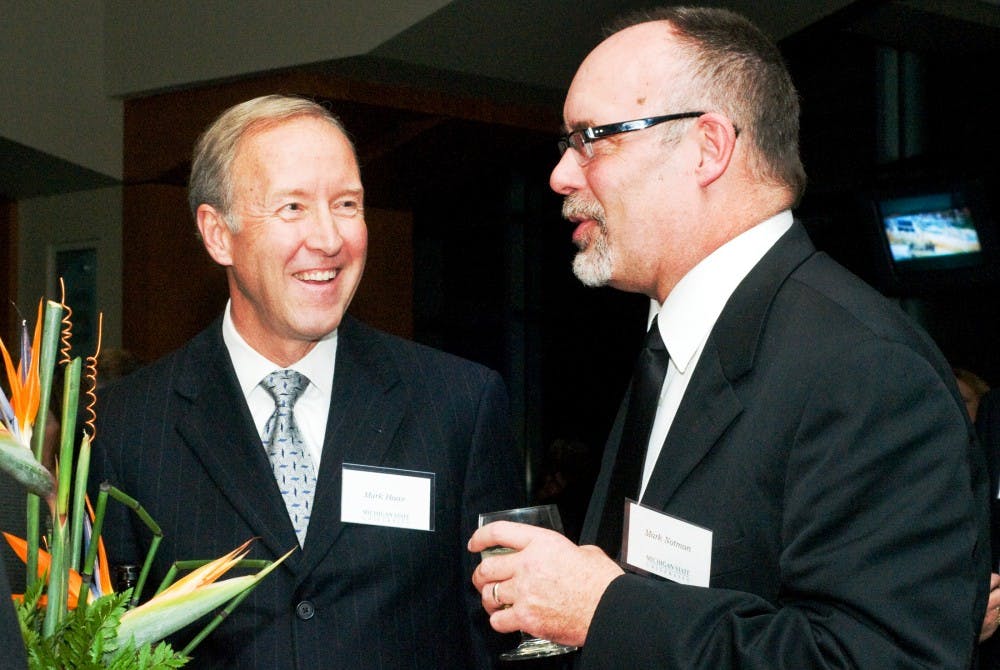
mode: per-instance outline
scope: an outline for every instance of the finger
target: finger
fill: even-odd
[[[498,611],[511,608],[512,604],[511,599],[507,594],[511,589],[511,582],[490,582],[480,591],[481,597],[481,604],[489,616]]]
[[[499,633],[512,633],[520,630],[521,627],[513,608],[509,607],[497,609],[491,613],[489,618],[491,627]]]
[[[488,584],[490,580],[489,580],[482,575],[481,569],[482,565],[481,564],[475,568],[472,577],[472,582],[476,589],[481,592]]]
[[[990,592],[988,600],[988,610],[997,610],[1000,606],[1000,590],[995,590]]]
[[[502,546],[518,551],[522,549],[540,534],[553,532],[530,525],[504,521],[497,521],[485,525],[477,530],[472,536],[468,544],[468,550],[472,552],[480,552],[495,546]]]
[[[509,596],[505,598],[504,594],[511,590],[512,582],[494,582],[491,587],[490,592],[491,597],[496,608],[500,609],[512,606],[512,601]],[[501,587],[503,587],[504,591],[501,591]]]
[[[508,580],[515,575],[519,558],[518,553],[510,553],[491,556],[483,559],[474,571],[473,580],[477,587],[481,587],[489,583]]]
[[[495,596],[495,586],[499,582],[489,582],[480,590],[481,594],[481,604],[488,614],[491,614],[502,607],[501,605],[497,603],[497,599]]]

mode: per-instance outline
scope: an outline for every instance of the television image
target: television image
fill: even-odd
[[[979,231],[971,209],[952,192],[924,194],[880,200],[878,205],[885,241],[893,264],[898,268],[945,268],[976,264],[980,262],[983,249]]]

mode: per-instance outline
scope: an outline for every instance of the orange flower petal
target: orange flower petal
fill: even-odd
[[[78,594],[82,584],[82,578],[78,572],[71,569],[68,573],[68,604],[69,608],[75,608]],[[3,531],[3,536],[22,562],[27,562],[27,542],[23,539],[19,538]],[[51,559],[49,553],[43,549],[38,549],[37,577],[45,577],[47,582]],[[88,602],[92,599],[88,597]]]

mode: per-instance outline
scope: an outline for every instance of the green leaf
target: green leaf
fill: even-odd
[[[32,492],[44,499],[49,499],[56,493],[56,482],[52,475],[42,464],[37,461],[29,449],[17,441],[8,433],[0,434],[0,470],[5,472]]]

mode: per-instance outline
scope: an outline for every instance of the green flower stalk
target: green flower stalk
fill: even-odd
[[[275,562],[244,560],[250,542],[211,562],[178,562],[174,567],[201,565],[169,587],[175,570],[153,598],[136,607],[162,534],[158,526],[138,502],[107,483],[102,484],[91,529],[86,496],[93,431],[84,430],[78,448],[75,435],[83,362],[69,357],[70,309],[63,304],[50,301],[40,304],[33,337],[29,338],[27,324],[23,324],[19,360],[16,367],[2,340],[0,346],[11,398],[0,391],[0,467],[28,491],[27,539],[20,539],[3,532],[8,544],[26,564],[28,586],[18,611],[32,669],[59,667],[95,667],[162,669],[182,667],[193,648],[271,572],[292,552]],[[114,594],[100,538],[108,497],[132,509],[154,536],[140,578],[132,593]],[[44,464],[44,437],[56,360],[65,368],[60,442],[56,459],[57,477]],[[219,612],[180,653],[161,640],[215,610]],[[87,359],[88,426],[92,426],[97,353]],[[41,549],[41,500],[50,512],[49,552]],[[219,580],[226,571],[236,566],[259,570],[254,574]]]
[[[42,634],[51,635],[63,620],[66,613],[69,585],[68,576],[71,563],[70,544],[74,526],[82,526],[83,518],[77,519],[71,525],[69,517],[69,499],[72,480],[72,469],[74,446],[74,430],[79,397],[79,388],[82,363],[80,358],[74,358],[65,370],[61,439],[59,456],[58,481],[56,504],[52,520],[51,557],[48,593],[48,603]],[[44,432],[44,422],[41,431],[35,432]]]
[[[35,460],[41,463],[43,457],[45,428],[51,396],[51,388],[59,345],[58,346],[64,312],[63,305],[50,300],[45,303],[44,319],[36,326],[35,342],[40,344],[40,348],[37,369],[39,388],[38,404],[35,408],[35,423],[31,445]],[[27,498],[26,513],[26,534],[29,548],[26,565],[28,585],[32,585],[37,578],[37,554],[40,536],[40,498],[29,494]],[[50,510],[54,509],[55,500],[46,499]],[[22,359],[21,364],[26,365]],[[38,412],[40,406],[42,411]]]

